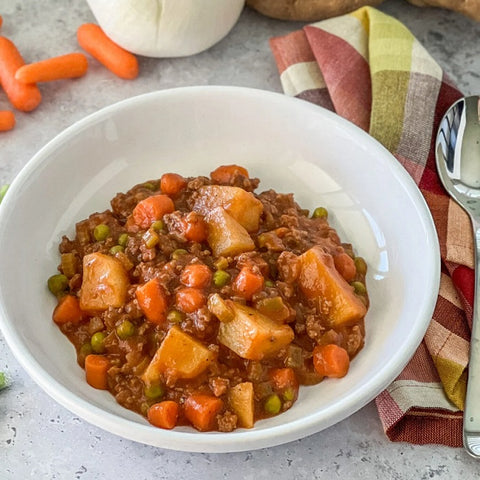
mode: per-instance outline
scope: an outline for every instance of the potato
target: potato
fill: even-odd
[[[243,227],[221,207],[217,207],[210,212],[205,218],[208,226],[208,231],[207,240],[213,252],[214,256],[234,256],[241,253],[254,250],[255,245],[252,239],[244,227]]]
[[[219,326],[218,337],[218,341],[233,351],[238,355],[243,358],[251,360],[260,360],[273,354],[290,344],[294,337],[294,331],[287,325],[278,323],[254,309],[231,300],[228,304],[234,314],[234,318],[227,322],[221,322]]]
[[[82,285],[80,291],[80,308],[86,312],[93,313],[103,311],[111,307],[120,307],[125,303],[129,281],[127,273],[121,262],[113,257],[99,252],[95,252],[84,256],[83,261],[83,276]]]
[[[163,374],[165,373],[176,378],[190,379],[195,377],[202,373],[215,359],[215,353],[211,351],[204,345],[200,342],[181,330],[178,326],[172,326],[142,376],[142,380],[147,384],[153,383],[161,379]]]
[[[316,300],[320,311],[328,317],[333,325],[338,326],[344,324],[354,323],[364,317],[366,313],[366,307],[359,297],[355,295],[353,287],[348,284],[335,267],[333,257],[327,253],[319,246],[315,246],[310,249],[300,256],[301,269],[298,281],[300,287],[303,293],[307,298]]]
[[[351,12],[365,5],[375,6],[380,4],[384,0],[247,0],[246,5],[269,17],[284,20],[292,20],[313,22]]]
[[[206,215],[213,209],[220,206],[249,232],[254,232],[258,230],[259,226],[260,217],[263,211],[263,205],[252,193],[238,187],[214,185],[201,187],[199,190],[199,196],[196,200],[193,209],[198,212]]]
[[[230,406],[238,418],[238,426],[245,428],[252,428],[254,425],[254,393],[253,384],[250,382],[244,382],[236,385],[229,390],[228,395],[228,401]]]

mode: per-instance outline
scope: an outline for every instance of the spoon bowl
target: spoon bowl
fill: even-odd
[[[452,105],[445,114],[440,123],[435,146],[437,168],[441,180],[445,188],[454,200],[469,214],[473,228],[475,248],[475,288],[467,389],[464,412],[463,431],[463,439],[465,448],[470,455],[480,458],[480,385],[480,324],[479,291],[478,287],[480,276],[480,133],[480,96],[470,96],[461,98]]]

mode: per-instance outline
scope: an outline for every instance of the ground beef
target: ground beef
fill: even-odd
[[[252,412],[254,421],[285,411],[293,405],[298,393],[298,385],[319,383],[324,377],[315,371],[312,360],[315,348],[329,343],[344,348],[351,359],[363,348],[365,333],[363,317],[352,323],[336,325],[329,316],[330,304],[324,299],[313,298],[305,293],[309,280],[304,278],[301,287],[302,255],[313,247],[332,258],[343,252],[354,258],[353,245],[342,243],[326,218],[313,218],[295,202],[293,195],[268,190],[257,195],[258,179],[248,177],[243,169],[236,168],[232,175],[213,182],[214,176],[180,177],[182,188],[169,194],[175,208],[165,213],[146,229],[136,223],[135,214],[147,198],[165,194],[161,188],[161,179],[148,180],[111,199],[111,209],[93,214],[76,224],[74,238],[63,237],[58,245],[61,255],[60,274],[67,276],[66,291],[58,292],[59,304],[67,297],[74,297],[84,312],[74,321],[56,322],[75,347],[79,365],[84,367],[88,355],[100,355],[108,359],[107,388],[121,405],[144,416],[153,405],[165,400],[176,402],[179,410],[177,424],[228,432],[238,427],[239,418],[232,405],[232,391],[243,391],[254,404]],[[244,250],[215,254],[214,237],[222,234],[214,231],[207,212],[194,210],[196,205],[203,205],[201,187],[219,185],[244,189],[261,207],[258,230],[241,233],[252,242]],[[275,332],[277,327],[295,335],[290,343],[267,355],[239,353],[236,346],[220,341],[221,333],[230,320],[232,305],[247,318],[258,317]],[[94,311],[84,306],[85,258],[114,258],[128,281],[121,304],[113,303]],[[190,361],[196,362],[181,342],[174,344],[183,354],[169,365],[159,365],[159,356],[173,331],[187,336],[190,351],[209,358],[201,371],[185,374]],[[195,425],[188,413],[186,403],[194,394],[214,399],[220,407],[208,427]],[[186,269],[201,265],[208,273],[206,282],[187,287],[181,276]],[[148,283],[162,300],[160,313],[151,310],[140,294]],[[94,295],[101,300],[119,287],[114,283],[100,281]],[[265,405],[272,396],[278,397],[281,406],[278,411],[271,411]],[[363,268],[355,274],[354,282],[365,286],[365,272]],[[355,294],[368,308],[368,297],[364,286]],[[243,332],[237,341],[241,343],[252,334],[250,330]],[[192,303],[184,305],[180,299],[186,291]],[[219,297],[222,310],[216,310],[211,302]],[[227,201],[223,208],[236,221]],[[229,243],[231,233],[228,229],[222,241]],[[95,228],[100,226],[107,234],[99,236]],[[251,281],[257,282],[254,290],[247,292]],[[241,277],[246,271],[251,277],[248,282]],[[100,272],[99,278],[108,278],[108,272]]]

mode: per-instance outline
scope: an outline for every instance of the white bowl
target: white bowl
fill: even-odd
[[[351,415],[375,397],[400,373],[420,342],[431,318],[439,285],[439,249],[432,219],[420,192],[405,170],[378,142],[342,118],[315,105],[275,93],[235,87],[190,87],[150,93],[126,100],[95,113],[68,128],[35,155],[12,184],[0,208],[0,327],[16,358],[35,381],[58,402],[87,421],[113,433],[146,444],[183,451],[228,452],[256,449],[288,442],[319,431]],[[55,302],[45,283],[59,263],[58,243],[64,233],[72,237],[75,223],[93,212],[106,210],[114,194],[170,170],[192,176],[210,173],[219,164],[240,163],[261,180],[259,191],[273,187],[280,192],[293,192],[299,204],[307,208],[324,205],[343,240],[353,243],[357,253],[365,258],[369,267],[367,278],[371,306],[366,318],[366,346],[353,361],[348,375],[341,380],[326,380],[318,385],[301,388],[299,399],[290,410],[273,418],[256,422],[254,429],[239,429],[230,433],[201,433],[185,426],[168,431],[151,426],[142,417],[118,405],[109,393],[91,388],[85,383],[83,370],[77,365],[73,347],[50,319]]]

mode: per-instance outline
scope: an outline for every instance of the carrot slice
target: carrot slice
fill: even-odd
[[[333,257],[335,267],[342,276],[348,283],[354,280],[357,272],[354,260],[346,253],[341,253]]]
[[[176,294],[176,305],[182,312],[187,313],[192,313],[205,305],[207,301],[207,299],[203,291],[197,288],[186,287],[178,290]]]
[[[167,173],[161,176],[160,183],[161,191],[168,195],[177,195],[187,186],[187,182],[185,178],[178,174],[174,173]]]
[[[211,281],[212,277],[212,273],[210,269],[207,265],[201,264],[188,264],[184,269],[181,274],[180,279],[181,283],[188,287],[203,288],[209,285]]]
[[[6,37],[0,36],[0,84],[5,92],[10,102],[16,109],[27,112],[35,109],[41,103],[41,92],[35,84],[24,84],[15,79],[15,75],[16,71],[25,64],[23,58],[13,42]]]
[[[347,351],[343,348],[335,344],[327,344],[325,345],[317,345],[313,351],[313,362],[315,370],[319,375],[336,378],[341,378],[348,372],[350,360]]]
[[[183,232],[187,240],[200,243],[205,241],[208,236],[208,226],[202,215],[196,212],[189,212],[183,220]]]
[[[227,165],[221,166],[216,169],[210,173],[211,179],[216,182],[222,184],[229,184],[233,182],[234,178],[240,175],[248,178],[249,176],[248,171],[243,167],[234,164],[232,165]]]
[[[86,380],[88,384],[94,388],[104,390],[108,389],[108,377],[107,372],[110,367],[110,363],[108,359],[104,355],[90,354],[85,357],[85,364]]]
[[[77,40],[80,46],[113,73],[121,78],[128,79],[133,79],[137,77],[139,71],[137,58],[131,53],[122,48],[110,39],[99,26],[91,23],[87,23],[80,26],[77,31]]]
[[[132,213],[134,223],[144,229],[149,228],[152,223],[157,220],[160,220],[165,214],[173,212],[175,208],[173,201],[166,195],[161,194],[148,197],[137,204]]]
[[[194,394],[187,398],[184,405],[185,416],[195,428],[201,431],[205,431],[212,430],[214,427],[216,416],[223,408],[223,401],[219,398],[210,395],[202,394]]]
[[[136,289],[136,298],[141,309],[149,321],[156,324],[161,324],[165,321],[168,307],[168,298],[164,289],[157,278],[153,278]]]
[[[287,367],[285,368],[275,368],[270,371],[270,377],[275,389],[282,392],[289,388],[298,389],[299,384],[294,369]]]
[[[233,287],[236,293],[240,296],[248,300],[251,299],[254,294],[258,292],[263,288],[264,282],[264,278],[261,274],[254,271],[250,268],[246,266],[241,269],[241,270],[235,279],[233,283]]]
[[[16,122],[14,113],[11,111],[8,110],[4,111],[0,111],[0,131],[8,131],[14,128]]]
[[[160,428],[167,429],[171,429],[176,426],[179,413],[179,408],[178,404],[174,401],[168,400],[153,404],[147,411],[147,417],[150,423],[155,426]]]
[[[88,66],[88,62],[86,56],[81,53],[70,53],[63,55],[54,57],[22,66],[15,72],[15,79],[25,84],[51,81],[70,78],[75,78],[83,76],[87,72]]]
[[[60,324],[71,323],[76,324],[80,323],[84,319],[84,315],[80,307],[77,297],[70,295],[64,295],[59,301],[53,313],[53,319],[55,323]]]

